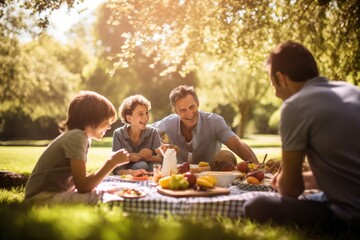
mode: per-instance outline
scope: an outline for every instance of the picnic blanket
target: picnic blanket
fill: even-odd
[[[111,207],[115,206],[119,206],[126,212],[140,214],[145,214],[150,216],[165,215],[170,214],[180,216],[209,217],[226,216],[224,217],[236,218],[243,217],[242,207],[245,200],[261,195],[272,196],[276,196],[277,193],[266,191],[246,191],[241,189],[235,185],[230,187],[230,194],[210,197],[190,197],[176,198],[163,195],[157,192],[151,181],[144,181],[134,182],[124,181],[117,177],[110,176],[104,180],[100,187],[104,188],[117,186],[120,187],[131,187],[139,189],[147,193],[145,197],[137,199],[129,199],[118,196],[112,194],[104,193],[102,202],[109,204]]]

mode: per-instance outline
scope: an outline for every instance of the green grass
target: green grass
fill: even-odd
[[[145,216],[134,216],[123,212],[119,206],[111,208],[104,203],[94,207],[79,205],[60,205],[49,207],[29,206],[23,203],[24,193],[24,188],[15,188],[11,190],[0,189],[0,239],[48,239],[144,239],[148,240],[157,239],[210,239],[247,239],[251,240],[260,239],[357,239],[349,233],[338,233],[334,236],[329,233],[318,233],[316,229],[300,230],[292,226],[281,227],[277,226],[255,224],[243,219],[232,220],[227,218],[220,217],[213,219],[178,218],[173,216],[161,216],[151,219]],[[0,145],[0,170],[7,170],[26,174],[30,174],[38,158],[46,147],[32,147],[23,145],[31,145],[31,140],[27,144],[10,144],[15,146]],[[251,146],[263,146],[252,148],[260,160],[268,153],[268,158],[280,157],[280,149],[278,140],[278,136],[252,136],[244,140]],[[103,165],[104,161],[111,152],[111,138],[106,138],[104,142],[94,142],[89,150],[88,163],[88,171],[93,172]]]

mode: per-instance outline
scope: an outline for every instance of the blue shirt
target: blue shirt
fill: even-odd
[[[155,129],[151,127],[146,127],[143,131],[142,129],[140,140],[139,142],[135,147],[128,133],[127,128],[130,127],[127,123],[125,125],[115,130],[113,134],[113,144],[112,149],[113,151],[117,151],[123,148],[129,152],[130,153],[136,153],[140,152],[140,150],[144,148],[148,148],[152,150],[153,151],[153,155],[156,155],[155,150],[155,149],[159,148],[161,144],[161,140],[159,135]]]
[[[228,139],[236,135],[226,123],[224,119],[217,114],[199,111],[199,117],[198,122],[192,133],[193,137],[192,142],[192,159],[194,164],[195,164],[201,161],[205,161],[211,163],[216,152],[220,150],[223,142],[225,144]],[[172,114],[155,123],[152,126],[156,128],[160,134],[167,133],[170,139],[171,144],[179,146],[179,151],[177,154],[177,159],[178,163],[186,162],[189,154],[189,148],[184,137],[181,132],[180,125],[180,117],[176,114]]]

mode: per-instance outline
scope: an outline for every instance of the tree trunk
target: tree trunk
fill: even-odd
[[[240,105],[238,105],[238,109],[240,113],[240,122],[236,129],[236,133],[240,138],[244,138],[246,128],[248,124],[250,119],[251,111],[253,110],[253,106],[254,104],[249,101],[248,102],[244,102]]]

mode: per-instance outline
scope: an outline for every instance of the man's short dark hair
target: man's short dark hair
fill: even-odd
[[[199,102],[198,97],[193,86],[181,85],[172,90],[169,96],[171,106],[172,106],[173,109],[175,106],[176,101],[187,96],[188,94],[192,95],[198,106],[199,104]]]
[[[267,64],[270,65],[270,73],[272,77],[276,79],[276,72],[280,72],[288,76],[292,81],[299,82],[305,81],[318,76],[319,74],[317,65],[315,60],[313,56],[307,48],[301,44],[296,42],[290,41],[279,44],[274,51],[270,55],[267,61]]]

